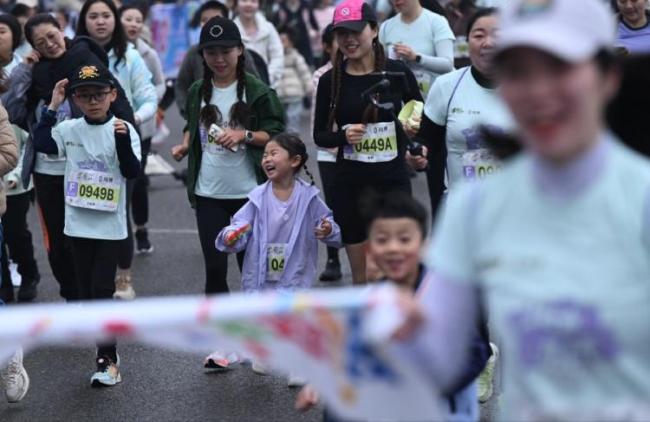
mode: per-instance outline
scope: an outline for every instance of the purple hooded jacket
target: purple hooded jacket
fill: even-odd
[[[285,267],[281,279],[273,284],[275,288],[286,289],[309,288],[315,279],[317,270],[318,244],[314,231],[324,217],[332,224],[332,233],[322,241],[329,246],[341,248],[341,236],[339,226],[334,222],[331,211],[320,198],[318,189],[296,177],[294,192],[297,209],[296,220],[292,226],[292,231],[285,252]],[[224,228],[218,235],[215,243],[218,250],[233,253],[246,249],[242,272],[242,290],[250,292],[262,290],[272,286],[266,285],[266,250],[268,229],[266,196],[267,190],[273,187],[269,181],[254,189],[248,196],[249,200],[233,217],[231,225]],[[230,247],[224,243],[225,234],[238,229],[248,224],[253,228]]]

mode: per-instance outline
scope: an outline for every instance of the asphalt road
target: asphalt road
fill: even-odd
[[[31,378],[31,389],[22,403],[10,405],[0,399],[0,422],[30,421],[203,421],[321,421],[322,411],[319,407],[301,415],[292,408],[297,390],[288,387],[284,377],[256,375],[248,366],[241,365],[221,372],[206,372],[202,367],[202,356],[179,353],[132,344],[120,344],[122,384],[113,388],[97,390],[90,387],[89,380],[94,367],[94,348],[43,348],[30,352],[24,361]],[[204,271],[194,215],[187,200],[184,185],[170,176],[151,177],[150,199],[151,209],[149,228],[150,238],[155,247],[154,253],[148,256],[136,256],[133,264],[134,286],[139,297],[191,294],[201,294],[204,289]],[[40,226],[33,207],[28,215],[42,277],[37,302],[59,301],[56,281],[52,276],[44,251]],[[165,119],[172,132],[165,144],[153,148],[177,168],[182,168],[186,163],[174,163],[168,149],[179,140],[183,124],[174,107]],[[418,199],[427,204],[426,181],[420,174],[413,182],[414,191]],[[228,279],[232,291],[240,290],[239,271],[231,256]],[[343,253],[344,284],[349,283],[351,273]],[[312,139],[307,133],[308,114],[305,114],[303,133],[305,141]],[[308,165],[318,179],[318,173],[315,161],[311,159]],[[323,267],[325,260],[325,248],[321,247],[319,261]],[[316,157],[314,146],[308,141],[310,157]],[[486,408],[485,420],[490,418],[491,409]]]

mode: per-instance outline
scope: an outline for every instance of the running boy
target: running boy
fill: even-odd
[[[119,241],[127,237],[126,192],[126,179],[133,179],[138,176],[140,168],[140,140],[132,125],[116,118],[109,111],[110,105],[116,99],[117,93],[107,69],[86,65],[76,69],[70,81],[63,79],[56,84],[51,101],[35,130],[34,143],[37,151],[66,157],[65,180],[65,234],[70,238],[80,298],[84,300],[111,299],[114,293]],[[91,379],[92,386],[111,386],[121,382],[115,341],[98,345],[96,362],[97,368]],[[85,117],[63,121],[55,126],[57,110],[66,98],[66,88],[69,95]]]
[[[363,204],[363,213],[368,223],[368,254],[388,280],[407,292],[418,294],[426,288],[429,281],[428,270],[420,263],[421,252],[426,242],[427,226],[427,211],[421,204],[405,193],[393,193],[389,195],[374,195],[366,198]],[[444,391],[446,408],[446,421],[456,421],[471,422],[479,420],[479,406],[476,397],[476,386],[474,381],[479,375],[487,362],[490,348],[486,337],[477,335],[473,345],[470,358],[466,363],[464,372],[448,391]],[[299,394],[296,405],[299,409],[306,409],[316,403],[317,395],[308,385]],[[337,420],[326,412],[325,420],[332,421]]]

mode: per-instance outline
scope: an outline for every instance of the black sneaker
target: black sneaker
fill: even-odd
[[[31,279],[31,280],[23,278],[18,293],[18,302],[30,302],[37,298],[37,286],[39,282],[39,279]]]
[[[146,229],[140,229],[136,231],[135,235],[136,241],[136,253],[141,254],[148,254],[153,252],[154,248],[150,242],[148,238],[148,233]]]
[[[341,279],[342,275],[339,260],[329,259],[324,270],[319,277],[320,281],[337,281]]]

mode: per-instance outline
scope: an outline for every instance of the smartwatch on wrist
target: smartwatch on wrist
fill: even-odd
[[[245,132],[245,136],[244,138],[245,144],[250,144],[252,143],[254,139],[254,135],[252,131],[246,130]]]
[[[420,63],[422,58],[421,55],[417,54],[419,55],[416,55],[415,61],[416,63]]]

